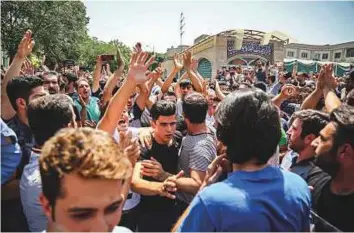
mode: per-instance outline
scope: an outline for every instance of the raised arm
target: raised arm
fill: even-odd
[[[118,68],[114,73],[112,76],[111,74],[105,85],[103,92],[103,103],[104,105],[111,99],[113,90],[115,86],[116,86],[118,81],[122,75],[124,68],[125,64],[120,52],[119,48],[117,48],[117,58]]]
[[[100,54],[96,59],[96,63],[93,79],[92,92],[94,93],[98,91],[99,87],[99,81],[101,76],[102,68],[102,60]]]
[[[281,103],[285,100],[296,94],[296,87],[293,85],[286,85],[284,86],[283,86],[280,93],[272,99],[273,104],[280,108]]]
[[[183,65],[179,60],[178,55],[175,55],[174,58],[174,67],[170,74],[169,74],[167,79],[164,82],[161,88],[162,93],[166,93],[171,85],[171,82],[172,84],[174,78],[177,74],[183,67]]]
[[[324,70],[325,68],[325,83],[323,91],[323,93],[325,101],[325,105],[328,112],[331,112],[342,104],[340,100],[336,94],[335,89],[337,85],[337,84],[332,74],[333,70],[333,64],[329,64],[331,65],[325,65]]]
[[[306,98],[303,102],[300,109],[302,110],[307,109],[315,109],[322,96],[324,85],[325,87],[325,83],[324,70],[322,69],[318,78],[316,82],[316,89],[308,96]]]
[[[184,63],[184,67],[192,83],[192,84],[197,92],[201,93],[202,91],[202,86],[201,82],[196,74],[193,70],[191,65],[192,63],[192,55],[190,51],[187,51],[183,56]]]
[[[25,34],[18,47],[18,48],[17,52],[2,81],[1,90],[1,116],[4,120],[8,120],[12,118],[16,113],[16,112],[13,108],[8,97],[6,89],[9,81],[16,76],[19,76],[20,74],[21,69],[22,65],[26,58],[32,51],[34,45],[34,41],[32,39],[32,33],[29,29]]]
[[[118,122],[125,107],[127,103],[129,98],[135,89],[137,84],[144,83],[146,80],[145,72],[146,72],[148,67],[152,64],[154,58],[152,56],[145,64],[148,54],[144,52],[139,51],[132,54],[132,56],[127,78],[120,89],[118,91],[113,97],[108,105],[107,109],[103,117],[98,124],[98,128],[107,132],[113,134]]]

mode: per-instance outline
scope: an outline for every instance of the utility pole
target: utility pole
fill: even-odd
[[[183,38],[184,30],[183,30],[185,25],[184,21],[185,19],[183,13],[184,12],[181,12],[180,17],[180,46],[183,46],[182,45],[182,40]],[[181,51],[182,49],[182,47],[181,47]]]

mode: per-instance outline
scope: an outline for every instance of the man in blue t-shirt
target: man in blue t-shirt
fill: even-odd
[[[202,188],[218,179],[221,173],[226,157],[232,164],[232,171],[226,180],[212,185],[199,192],[194,199],[179,223],[177,223],[177,231],[184,232],[210,232],[215,231],[219,232],[230,231],[308,231],[310,224],[310,192],[305,182],[298,175],[267,164],[275,151],[281,135],[278,111],[267,96],[262,90],[246,89],[229,94],[220,105],[216,114],[218,121],[218,138],[227,148],[226,156],[219,156],[209,167]]]

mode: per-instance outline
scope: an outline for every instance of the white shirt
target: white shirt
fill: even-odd
[[[141,196],[140,198],[140,194],[133,192],[130,190],[129,189],[128,197],[125,203],[123,207],[123,211],[132,209],[137,206],[140,202]],[[131,131],[132,133],[132,137],[138,137],[139,128],[129,127],[128,126],[128,131]],[[119,133],[117,129],[115,129],[115,131],[113,135],[113,138],[119,143],[120,138],[119,137]],[[131,197],[130,199],[129,197],[130,195]]]

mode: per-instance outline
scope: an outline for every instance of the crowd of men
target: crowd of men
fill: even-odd
[[[34,70],[28,60],[34,46],[31,31],[27,31],[19,44],[17,53],[7,70],[2,74],[1,97],[1,230],[26,232],[61,231],[165,232],[260,231],[354,231],[354,70],[349,71],[344,77],[334,77],[332,64],[324,64],[318,74],[287,72],[281,68],[257,60],[251,69],[238,67],[220,69],[215,77],[209,80],[203,78],[198,71],[198,63],[189,51],[174,57],[174,68],[167,77],[163,77],[163,69],[160,65],[153,71],[148,70],[155,58],[142,50],[140,42],[133,48],[128,71],[124,72],[124,62],[118,50],[116,58],[119,65],[113,74],[98,55],[93,74],[80,69],[51,71],[43,65],[42,70]],[[183,70],[183,75],[178,79],[174,78]]]

